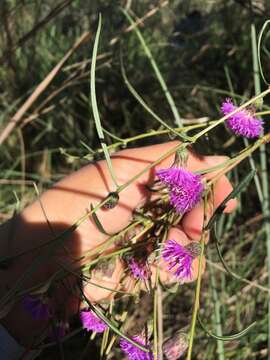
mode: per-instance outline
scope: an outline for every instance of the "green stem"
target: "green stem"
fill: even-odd
[[[158,80],[166,98],[169,104],[175,119],[175,123],[179,126],[183,126],[183,123],[176,106],[174,101],[169,91],[165,81],[150,50],[145,41],[139,29],[136,24],[132,18],[128,13],[126,10],[122,9],[122,11],[127,18],[130,23],[134,28],[134,30],[143,48],[146,55],[149,60]]]
[[[136,99],[145,109],[148,113],[152,115],[154,119],[155,119],[160,123],[166,128],[167,128],[173,133],[177,136],[178,136],[184,140],[190,140],[190,138],[180,133],[175,130],[159,117],[146,103],[131,84],[128,79],[123,65],[122,60],[121,61],[121,67],[122,75],[127,86],[129,90]]]
[[[233,115],[245,108],[251,104],[264,97],[269,93],[270,93],[270,87],[263,92],[249,100],[242,105],[236,108],[235,110],[228,114],[224,116],[213,124],[212,124],[208,127],[197,134],[192,138],[192,142],[194,143],[197,140],[202,136],[206,134],[211,130],[217,126],[222,123]]]
[[[118,192],[119,192],[123,190],[140,177],[146,172],[150,170],[150,169],[154,167],[162,161],[168,157],[173,154],[178,150],[183,149],[188,146],[188,143],[179,143],[178,145],[172,148],[168,151],[165,153],[155,161],[147,166],[140,172],[124,184],[120,186],[119,185]]]
[[[132,137],[126,138],[122,140],[108,146],[107,147],[108,150],[113,150],[121,146],[126,146],[128,143],[147,138],[156,136],[169,134],[172,131],[169,129],[163,130],[155,130],[142,134],[136,135]],[[194,129],[201,128],[202,128],[208,125],[205,123],[200,123],[202,124],[197,124],[179,128],[174,128],[174,131],[181,132],[187,132]],[[99,153],[103,152],[102,148],[93,152],[93,156],[95,153]],[[215,121],[211,122],[209,123],[214,123]],[[87,154],[86,158],[89,157]]]
[[[195,335],[195,331],[197,319],[197,316],[200,305],[200,292],[201,288],[202,272],[202,268],[204,253],[206,237],[207,232],[203,230],[202,235],[200,241],[201,248],[201,252],[199,257],[198,272],[198,276],[196,286],[195,299],[192,316],[191,327],[189,339],[189,345],[186,360],[191,360],[193,344],[194,339]],[[204,201],[204,224],[203,229],[207,221],[207,196],[205,196]]]
[[[256,149],[260,148],[261,145],[266,143],[270,141],[270,132],[259,139],[252,145],[242,151],[239,155],[234,158],[227,161],[227,166],[220,172],[216,175],[209,181],[207,183],[207,187],[210,188],[217,180],[221,175],[225,174],[229,171],[231,170],[242,161],[252,154]]]
[[[216,287],[216,282],[214,270],[212,267],[209,267],[211,285],[212,289],[214,304],[214,319],[216,330],[216,334],[219,336],[223,336],[222,329],[221,318],[220,309],[221,311],[221,306],[218,295]],[[223,341],[219,340],[217,340],[217,352],[219,360],[225,360],[225,356],[224,347]]]
[[[6,305],[8,301],[14,297],[18,289],[21,289],[26,280],[38,267],[44,259],[51,255],[56,246],[60,245],[66,237],[72,233],[75,229],[91,215],[104,205],[108,201],[108,197],[96,205],[90,212],[83,215],[80,219],[61,234],[51,241],[50,242],[50,249],[46,249],[47,251],[40,253],[26,270],[17,280],[14,285],[0,300],[0,307]],[[152,163],[147,166],[140,172],[124,184],[118,187],[118,191],[119,193],[126,188],[144,174],[169,156],[173,154],[178,150],[186,147],[191,143],[181,143],[169,150]],[[231,113],[211,125],[193,137],[191,142],[195,143],[199,138],[224,121],[233,114],[259,99],[263,97],[270,92],[270,87],[268,89],[251,99]],[[256,149],[258,145],[266,143],[270,138],[270,134],[267,134],[257,141],[250,151],[245,151],[244,156],[242,152],[242,159],[246,157],[246,153],[250,153]],[[268,249],[270,255],[270,241],[268,241]],[[269,227],[269,235],[270,233],[270,225],[266,225]],[[269,184],[264,184],[265,188]],[[270,266],[270,256],[269,258],[269,268]],[[234,164],[230,168],[236,165]]]
[[[267,164],[266,147],[263,143],[260,148],[260,161],[261,167],[262,189],[263,200],[262,203],[262,209],[264,217],[264,224],[266,237],[267,257],[268,284],[270,288],[270,227],[269,218],[270,214],[269,203],[269,190],[267,168]],[[254,24],[252,24],[251,27],[252,54],[253,56],[253,70],[254,78],[255,94],[259,94],[261,91],[260,77],[258,56],[257,43],[256,29]],[[268,360],[270,360],[270,298],[268,295]]]
[[[96,127],[98,135],[101,145],[107,164],[110,174],[116,188],[118,188],[116,177],[112,164],[107,146],[105,140],[103,130],[101,123],[97,105],[96,93],[95,88],[95,76],[96,62],[98,46],[101,29],[102,21],[101,14],[99,14],[99,18],[98,27],[93,48],[92,59],[90,77],[90,87],[91,103]]]
[[[157,287],[155,287],[154,292],[154,297],[153,316],[153,335],[154,339],[153,344],[154,342],[153,350],[154,360],[158,360],[158,316],[157,297]],[[157,274],[156,276],[156,283],[157,281]]]

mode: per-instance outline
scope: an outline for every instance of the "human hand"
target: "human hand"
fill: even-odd
[[[82,215],[88,211],[90,204],[96,205],[115,189],[105,161],[101,161],[84,167],[78,171],[66,177],[42,195],[40,201],[36,201],[24,209],[16,221],[12,244],[8,251],[12,255],[38,247],[53,238],[53,234],[59,234],[76,222]],[[74,258],[82,257],[88,251],[96,248],[105,242],[108,236],[100,232],[93,220],[88,218],[64,241],[65,249],[57,250],[54,255],[43,262],[36,270],[25,286],[32,286],[49,278],[55,270],[65,261],[67,268],[71,266]],[[99,220],[108,234],[113,234],[118,232],[130,223],[134,210],[148,199],[150,195],[145,185],[152,185],[157,169],[170,167],[174,159],[173,153],[155,167],[146,172],[121,192],[119,201],[116,207],[110,210],[100,209],[96,212]],[[112,161],[118,185],[124,184],[148,165],[152,163],[169,150],[177,146],[177,141],[163,144],[121,151],[112,156]],[[179,224],[169,231],[168,238],[173,239],[180,243],[185,245],[191,241],[199,241],[202,229],[203,217],[203,204],[198,204],[195,208],[185,215]],[[118,259],[109,276],[91,276],[91,284],[86,285],[84,292],[91,302],[97,302],[111,296],[112,292],[101,287],[113,289],[119,289],[124,266]],[[186,167],[192,171],[205,169],[219,164],[225,161],[226,157],[214,156],[198,157],[190,152]],[[36,252],[27,252],[27,255],[21,257],[10,269],[8,277],[8,283],[14,283],[19,276],[31,263]],[[231,191],[232,187],[227,178],[222,175],[214,185],[213,207],[217,207]],[[18,308],[7,315],[5,323],[18,338],[23,337],[17,321],[22,309]],[[170,281],[172,278],[162,261],[158,264],[153,264],[152,269],[153,275],[157,266],[160,266],[160,276],[163,281]],[[198,270],[198,262],[195,258],[193,265],[192,281],[196,278]],[[227,205],[225,212],[231,212],[235,206],[235,200],[231,200]],[[2,227],[1,237],[8,233],[9,224]],[[67,297],[65,303],[67,311],[71,308]],[[130,289],[132,283],[127,286],[126,290]],[[6,249],[0,253],[6,255]],[[215,172],[206,176],[211,177]],[[47,220],[44,215],[45,211]]]

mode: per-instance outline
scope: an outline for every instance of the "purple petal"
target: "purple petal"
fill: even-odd
[[[131,258],[128,262],[128,266],[134,278],[144,280],[148,279],[150,275],[150,272],[147,266],[146,262],[142,261],[139,262],[137,261],[133,258]]]
[[[243,136],[247,138],[255,138],[261,136],[263,132],[263,121],[262,121],[254,116],[253,112],[246,108],[247,109],[240,110],[235,114],[231,116],[226,120],[226,124],[228,128],[229,128],[237,135]],[[226,101],[222,103],[221,110],[224,115],[227,115],[238,108],[233,104],[231,99],[226,99]]]
[[[107,326],[102,320],[97,317],[93,311],[89,310],[82,310],[80,314],[80,318],[82,323],[83,328],[87,330],[87,331],[91,331],[95,332],[100,333],[104,332],[107,328]]]
[[[122,350],[127,356],[129,360],[153,360],[153,355],[151,351],[147,353],[133,345],[125,339],[121,338],[120,341],[120,347]],[[146,346],[148,347],[145,341],[139,336],[134,336],[133,335],[132,340],[141,345]]]
[[[169,168],[157,171],[157,175],[159,179],[162,183],[168,187],[169,191],[170,204],[175,207],[176,211],[183,214],[191,210],[200,201],[204,189],[203,185],[201,181],[201,176],[194,174],[186,169],[180,168]]]
[[[180,281],[184,281],[191,278],[192,274],[192,264],[194,257],[192,253],[186,248],[178,243],[174,240],[168,240],[165,245],[162,251],[162,256],[164,260],[168,263],[168,270],[173,272],[176,278],[180,280]]]

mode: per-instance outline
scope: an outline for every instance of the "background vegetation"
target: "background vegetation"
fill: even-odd
[[[171,126],[177,126],[163,93],[136,36],[119,8],[126,8],[139,23],[144,37],[165,79],[185,125],[220,118],[219,104],[226,96],[233,96],[239,103],[254,95],[254,85],[251,42],[251,23],[255,24],[257,32],[270,15],[270,3],[265,0],[250,1],[240,0],[192,1],[174,0],[169,1],[95,0],[2,0],[0,4],[1,21],[0,26],[0,124],[3,138],[0,154],[0,220],[4,221],[11,216],[15,206],[22,208],[35,196],[33,180],[42,192],[58,179],[85,164],[91,156],[91,150],[99,147],[89,102],[89,74],[93,41],[99,11],[104,18],[97,65],[97,92],[99,109],[103,126],[108,131],[107,142],[115,141],[114,136],[126,138],[158,128],[159,124],[141,107],[125,86],[120,70],[120,52],[122,52],[125,70],[131,83],[152,109]],[[264,218],[256,187],[253,183],[246,193],[241,195],[238,209],[234,214],[221,218],[217,229],[224,258],[233,271],[254,283],[248,284],[233,278],[224,271],[211,244],[206,248],[210,263],[204,276],[200,316],[213,333],[230,334],[239,331],[256,319],[258,324],[249,334],[239,340],[222,343],[209,337],[198,327],[193,359],[262,359],[267,357],[267,297],[269,293],[267,282],[265,233],[263,226]],[[176,293],[166,293],[164,300],[164,321],[165,337],[190,323],[195,284],[181,286]],[[197,146],[202,154],[221,154],[234,155],[245,144],[221,126],[216,129]],[[89,336],[82,332],[64,343],[65,360],[81,356]],[[151,303],[147,294],[134,307],[133,326],[143,320]],[[30,100],[30,106],[16,118],[12,131],[7,131],[14,120],[13,116],[42,82],[40,96]],[[56,71],[50,83],[48,76],[85,32],[89,34]],[[230,175],[235,184],[251,167],[247,161]],[[269,51],[267,47],[268,34],[262,50],[265,71],[269,70]],[[132,146],[169,140],[167,136],[133,142]],[[41,358],[57,358],[57,349],[50,349]],[[122,354],[116,349],[109,354],[108,359],[122,359]],[[253,158],[260,177],[260,161],[257,153]],[[93,352],[98,352],[93,342],[90,359],[94,358]],[[266,116],[265,129],[267,133],[270,129]]]

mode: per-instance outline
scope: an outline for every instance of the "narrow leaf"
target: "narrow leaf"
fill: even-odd
[[[98,218],[97,214],[93,211],[94,208],[92,204],[90,204],[91,211],[92,213],[92,217],[96,226],[100,232],[106,235],[111,236],[111,234],[107,233],[103,226]]]
[[[266,20],[259,34],[258,39],[258,45],[257,49],[258,63],[261,76],[266,85],[270,85],[266,78],[262,67],[261,60],[261,46],[263,35],[266,29],[270,23],[270,20]]]
[[[113,331],[119,336],[123,338],[134,346],[140,349],[145,352],[149,352],[149,349],[148,349],[141,345],[137,343],[128,337],[119,330],[116,324],[105,317],[101,311],[94,305],[90,303],[86,297],[84,296],[83,292],[82,292],[84,299],[92,310],[104,323],[108,325],[109,328]]]
[[[94,43],[90,75],[90,86],[91,104],[95,123],[98,135],[101,145],[107,164],[110,175],[115,185],[116,189],[118,187],[110,156],[105,140],[103,131],[98,110],[96,95],[95,84],[95,77],[96,63],[97,53],[102,22],[101,14],[99,14],[99,18],[98,27]]]
[[[226,341],[231,341],[239,339],[245,335],[256,325],[256,321],[255,321],[243,330],[237,333],[230,335],[219,336],[214,334],[207,329],[202,322],[202,321],[198,315],[198,319],[201,326],[204,331],[211,337],[217,340]]]
[[[154,58],[149,48],[144,39],[144,38],[137,25],[129,14],[125,9],[121,9],[122,11],[133,28],[135,32],[148,59],[155,73],[156,77],[159,82],[165,96],[173,114],[175,121],[175,122],[178,127],[182,127],[183,126],[183,122],[179,114],[178,110],[176,106],[173,98],[162,75]]]
[[[222,255],[218,242],[216,235],[215,233],[215,244],[219,258],[225,270],[233,277],[237,279],[240,277],[241,276],[239,276],[230,270],[230,269],[226,263]]]
[[[226,207],[226,205],[228,201],[238,196],[242,191],[246,189],[246,188],[254,177],[256,173],[256,170],[251,170],[245,177],[232,191],[223,201],[217,208],[210,219],[205,228],[205,230],[210,230],[214,224],[217,220],[217,219],[223,212]]]
[[[171,132],[172,133],[181,138],[190,142],[191,138],[177,131],[160,118],[146,103],[131,84],[128,79],[124,68],[122,58],[121,59],[121,69],[123,78],[126,85],[129,90],[134,97],[150,115],[166,128],[170,130]]]

